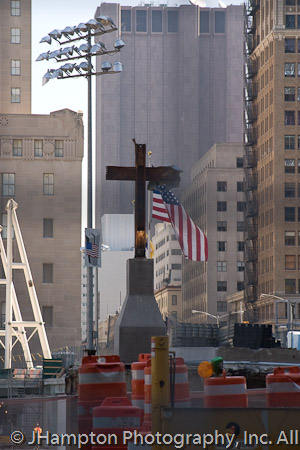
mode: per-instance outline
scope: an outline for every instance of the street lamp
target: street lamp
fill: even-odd
[[[58,62],[63,62],[62,66],[56,69],[49,69],[43,78],[43,85],[53,78],[61,79],[83,77],[87,78],[88,82],[88,181],[87,204],[87,227],[92,229],[93,223],[93,195],[92,188],[93,184],[92,175],[92,87],[91,80],[92,76],[104,75],[120,73],[123,67],[121,62],[117,61],[112,64],[109,62],[102,63],[100,72],[96,72],[92,64],[92,56],[114,55],[120,52],[125,44],[123,40],[119,38],[114,42],[114,49],[108,51],[102,42],[97,42],[92,46],[92,38],[108,33],[117,31],[117,27],[109,16],[101,15],[100,16],[73,27],[67,27],[62,30],[55,29],[46,36],[41,39],[40,43],[46,43],[51,44],[53,39],[61,45],[67,44],[67,47],[61,48],[52,52],[48,51],[40,54],[36,61],[54,59]],[[87,348],[88,354],[95,354],[95,349],[93,339],[93,267],[88,267],[88,291],[87,302],[88,306],[87,329]],[[78,47],[72,44],[81,40],[86,41]],[[80,59],[86,60],[79,63],[69,63]]]
[[[244,313],[244,311],[236,311],[230,312],[220,316],[221,315],[214,315],[203,311],[193,310],[192,309],[192,313],[195,314],[197,313],[202,314],[215,318],[217,320],[217,324],[219,328],[220,319],[224,318],[225,317],[229,316],[232,314],[241,314],[241,322],[242,320],[242,313]]]
[[[293,331],[294,323],[293,318],[294,320],[294,314],[295,306],[296,302],[289,298],[283,298],[273,294],[269,294],[261,293],[259,298],[266,298],[271,297],[278,300],[275,303],[275,322],[274,326],[275,328],[275,332],[278,330],[279,326],[278,307],[278,303],[284,303],[288,305],[287,310],[287,326],[289,331]]]

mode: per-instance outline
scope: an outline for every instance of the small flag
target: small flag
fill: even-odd
[[[153,206],[152,217],[167,222],[171,222],[182,251],[185,257],[190,260],[199,261],[207,261],[208,255],[208,250],[207,237],[198,226],[196,226],[183,207],[179,202],[171,191],[161,188],[160,191],[153,191]]]
[[[100,230],[89,228],[85,228],[85,267],[101,267],[101,235]]]
[[[99,254],[99,246],[93,243],[87,242],[86,245],[86,254],[89,256],[96,258],[98,258]]]

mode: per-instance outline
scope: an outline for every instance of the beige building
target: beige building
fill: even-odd
[[[300,288],[300,209],[299,205],[300,187],[299,179],[300,167],[299,151],[300,147],[300,113],[299,109],[300,91],[299,77],[300,73],[300,5],[298,0],[267,0],[255,1],[249,1],[247,14],[248,28],[247,48],[248,56],[246,74],[246,98],[248,102],[246,115],[246,157],[248,161],[248,177],[250,186],[247,211],[251,209],[251,203],[255,207],[251,218],[248,214],[247,241],[249,242],[250,258],[246,255],[247,261],[246,304],[257,302],[262,293],[286,297],[294,296],[299,298]],[[260,320],[260,316],[254,318]]]
[[[0,3],[0,103],[0,113],[13,114],[29,114],[31,111],[31,0],[1,0]]]
[[[208,262],[196,262],[183,259],[182,274],[182,290],[183,318],[184,322],[205,323],[216,323],[215,319],[204,314],[192,314],[193,309],[209,314],[222,316],[227,314],[227,305],[226,296],[230,294],[244,289],[244,213],[245,205],[243,159],[243,147],[242,143],[215,144],[192,168],[190,185],[185,191],[183,197],[183,203],[187,212],[197,225],[206,233],[208,241]],[[220,325],[227,323],[227,317],[220,321]]]
[[[5,207],[8,199],[13,198],[19,205],[17,213],[45,325],[51,350],[64,347],[79,347],[81,339],[80,332],[81,255],[80,251],[81,237],[81,177],[83,150],[83,126],[82,115],[66,109],[53,112],[49,115],[0,114],[0,178],[0,223],[4,226],[3,235],[5,239],[6,212]],[[23,317],[27,320],[32,320],[29,300],[23,276],[19,271],[14,271],[14,281]],[[3,285],[0,292],[2,319],[5,311],[5,290]],[[14,260],[20,259],[14,243]]]
[[[182,299],[181,286],[175,285],[169,285],[165,286],[155,292],[155,298],[158,304],[158,306],[164,320],[169,319],[172,321],[172,325],[175,325],[177,320],[182,321]]]

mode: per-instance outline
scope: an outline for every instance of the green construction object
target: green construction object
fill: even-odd
[[[221,357],[217,357],[213,359],[212,358],[211,362],[213,369],[213,373],[214,371],[215,375],[221,375],[223,370],[223,358]]]
[[[43,377],[44,379],[53,378],[57,378],[63,367],[61,358],[57,359],[43,359]]]

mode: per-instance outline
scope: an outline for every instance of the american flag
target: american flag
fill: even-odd
[[[172,223],[175,232],[182,251],[185,257],[190,260],[199,261],[207,261],[208,255],[208,250],[207,237],[198,226],[196,226],[183,207],[178,201],[175,196],[171,191],[162,188],[161,191],[153,191],[153,204],[152,217],[164,221]]]
[[[99,246],[95,244],[90,242],[86,242],[86,253],[87,255],[92,257],[97,258],[99,257]]]

